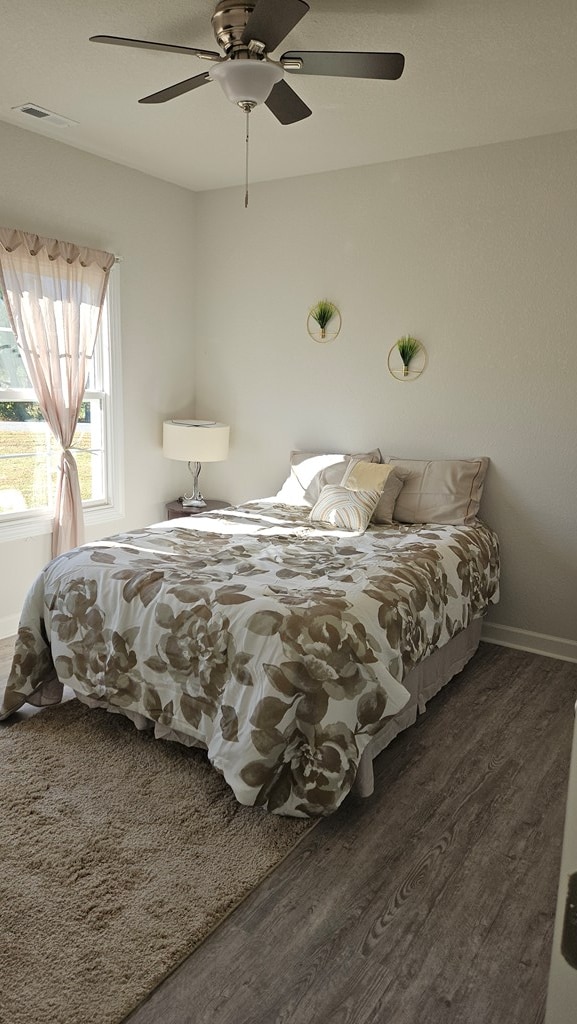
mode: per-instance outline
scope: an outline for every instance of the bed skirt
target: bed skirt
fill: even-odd
[[[418,713],[424,713],[427,701],[434,697],[454,676],[460,672],[475,653],[480,641],[483,619],[476,619],[465,629],[411,670],[403,680],[403,685],[409,690],[411,697],[406,706],[396,715],[388,719],[382,729],[365,749],[361,757],[352,792],[361,797],[369,797],[374,791],[373,759],[402,731],[415,723]]]

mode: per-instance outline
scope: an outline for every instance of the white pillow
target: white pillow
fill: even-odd
[[[346,487],[340,486],[326,485],[323,489],[310,514],[310,521],[354,532],[363,532],[367,529],[372,515],[380,497],[380,490],[352,490]]]
[[[312,506],[318,498],[324,485],[340,485],[344,473],[351,460],[362,460],[373,463],[381,463],[381,453],[378,448],[367,453],[350,454],[320,453],[301,451],[292,451],[290,457],[290,474],[275,497],[277,501],[288,504]]]

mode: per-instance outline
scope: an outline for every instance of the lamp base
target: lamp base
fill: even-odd
[[[184,494],[181,500],[183,507],[204,507],[206,503],[199,489],[198,480],[201,469],[201,463],[197,461],[188,461],[188,467],[193,479],[193,489],[191,494]]]
[[[203,507],[206,505],[206,501],[201,496],[195,497],[187,497],[186,495],[181,498],[181,503],[183,507]]]

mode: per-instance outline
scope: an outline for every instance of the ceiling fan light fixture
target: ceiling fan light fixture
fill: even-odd
[[[283,70],[277,65],[267,60],[226,60],[210,69],[210,77],[219,82],[228,99],[242,107],[246,104],[255,105],[263,103],[267,100],[273,88],[283,77]]]

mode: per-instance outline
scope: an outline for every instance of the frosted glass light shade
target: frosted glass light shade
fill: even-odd
[[[275,84],[284,77],[283,70],[275,64],[262,60],[229,60],[212,66],[209,73],[210,77],[218,81],[228,99],[235,103],[240,104],[247,102],[253,104],[264,103],[270,94]]]
[[[190,420],[170,420],[163,423],[163,453],[167,458],[190,462],[208,462],[223,461],[228,457],[229,441],[229,426],[219,422]]]

